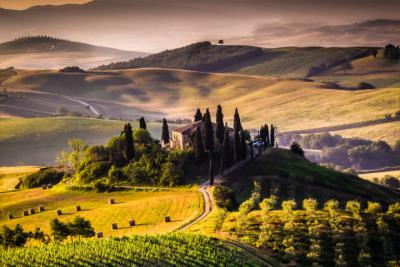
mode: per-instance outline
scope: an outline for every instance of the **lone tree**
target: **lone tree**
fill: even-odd
[[[139,127],[142,129],[147,129],[147,127],[146,122],[144,117],[141,117],[139,121]]]
[[[304,157],[304,152],[300,145],[296,142],[294,142],[291,144],[290,151],[292,152],[303,157]]]
[[[264,125],[264,126],[266,138],[266,146],[270,146],[271,145],[271,141],[270,137],[269,128],[267,124]]]
[[[214,173],[213,159],[214,141],[213,126],[211,121],[211,117],[208,108],[207,110],[204,117],[204,147],[207,152],[208,152],[209,156],[209,173],[210,185],[213,185]]]
[[[218,39],[218,44],[221,45],[225,44],[224,43],[224,40],[220,39],[219,41]]]
[[[275,146],[275,129],[276,129],[272,123],[271,125],[270,140],[270,146],[273,147]]]
[[[202,114],[199,108],[197,108],[194,118],[194,122],[202,120],[203,115]]]
[[[70,230],[67,224],[60,221],[56,218],[50,222],[50,226],[54,240],[57,241],[62,241],[67,238],[70,234]]]
[[[222,146],[224,139],[224,133],[225,129],[224,128],[223,117],[222,108],[219,104],[217,108],[216,119],[216,132],[215,134],[217,139]]]
[[[242,149],[241,143],[240,132],[242,128],[240,120],[240,117],[237,108],[236,109],[234,117],[234,153],[235,161],[238,162],[240,161],[242,157],[241,153]]]
[[[164,143],[165,144],[169,143],[170,142],[169,129],[168,124],[166,119],[164,117],[163,121],[162,130],[162,134],[161,139]]]
[[[75,218],[72,223],[68,223],[69,232],[71,237],[77,236],[80,241],[81,236],[82,237],[87,237],[85,238],[91,237],[95,235],[94,229],[91,224],[89,220],[85,220],[85,219],[78,216]]]
[[[126,123],[124,128],[125,142],[125,156],[128,162],[130,162],[134,157],[134,144],[132,128],[129,122],[127,125]]]
[[[222,150],[221,165],[221,177],[225,176],[224,175],[224,170],[229,167],[231,166],[231,146],[230,142],[229,129],[227,125],[228,124],[225,124],[225,128],[223,144]]]
[[[202,133],[200,127],[197,127],[195,131],[194,149],[195,157],[196,161],[200,162],[201,161],[204,159],[205,152],[204,150]]]

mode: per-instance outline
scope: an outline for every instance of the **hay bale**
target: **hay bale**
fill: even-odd
[[[31,215],[35,214],[35,212],[34,208],[30,208],[29,211],[29,212]]]
[[[103,233],[102,232],[98,232],[97,234],[97,238],[103,238]]]
[[[80,205],[77,205],[75,208],[76,211],[79,212],[82,210]]]
[[[50,189],[54,186],[50,183],[51,184],[47,184],[47,188]]]
[[[8,219],[11,220],[15,217],[11,214],[8,214]]]
[[[28,216],[29,214],[30,213],[26,210],[22,211],[22,213],[23,216]]]
[[[42,185],[42,189],[44,190],[47,189],[47,185]]]
[[[60,210],[56,210],[56,214],[59,216],[63,215],[62,214],[62,211]]]
[[[167,223],[171,222],[171,218],[168,216],[166,217],[165,218],[165,222]]]
[[[110,205],[111,205],[115,204],[115,200],[113,199],[109,199],[108,201]]]
[[[45,211],[45,207],[43,205],[39,205],[38,208],[39,213],[40,212],[44,212]]]
[[[111,226],[113,230],[114,230],[118,229],[118,227],[116,223],[113,223]]]
[[[130,220],[129,223],[129,224],[131,227],[135,226],[135,221],[134,220]]]

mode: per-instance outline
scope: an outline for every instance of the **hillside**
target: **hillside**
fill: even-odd
[[[298,48],[283,48],[269,49],[250,46],[228,45],[214,45],[209,42],[196,43],[180,48],[169,50],[142,58],[100,66],[97,68],[102,70],[121,69],[144,68],[166,68],[212,72],[231,72],[251,75],[272,76],[293,77],[300,78],[307,77],[311,68],[323,65],[327,68],[332,68],[344,62],[351,60],[368,56],[372,50],[371,48],[324,48],[320,47]]]
[[[0,119],[0,145],[2,152],[0,156],[0,166],[17,165],[36,165],[41,166],[54,165],[56,157],[62,149],[68,149],[68,140],[75,137],[83,139],[87,144],[103,144],[107,140],[113,136],[119,135],[125,122],[119,121],[68,117],[58,117],[56,118],[46,118],[26,119],[18,118]],[[148,122],[148,128],[154,138],[160,138],[161,134],[161,124],[154,122]],[[134,128],[138,128],[138,122],[132,122]],[[171,123],[169,127],[175,127]]]
[[[84,43],[77,42],[56,38],[44,36],[33,36],[31,37],[24,37],[0,44],[0,68],[14,67],[19,68],[48,68],[53,69],[73,65],[77,65],[83,68],[87,68],[127,58],[134,58],[149,55],[146,53],[120,50],[111,48],[96,46]]]
[[[279,198],[282,200],[295,198],[299,204],[305,198],[311,197],[317,199],[319,203],[323,203],[332,198],[339,200],[342,204],[349,200],[358,199],[363,202],[370,201],[375,201],[384,204],[391,204],[400,201],[400,192],[370,182],[356,176],[338,172],[312,163],[298,156],[287,150],[277,149],[272,149],[263,154],[252,163],[227,177],[225,183],[236,192],[237,201],[241,202],[249,197],[253,188],[254,178],[261,183],[262,189],[262,198],[268,196],[271,191],[277,190]]]
[[[365,121],[382,118],[387,114],[393,114],[399,110],[400,97],[398,93],[398,87],[367,90],[345,90],[325,89],[321,88],[322,84],[318,82],[306,82],[302,80],[278,80],[274,78],[233,74],[219,74],[177,70],[161,69],[135,69],[131,70],[107,71],[96,71],[84,73],[62,73],[51,71],[22,71],[3,82],[3,85],[11,90],[30,90],[54,94],[59,94],[82,98],[89,101],[101,100],[106,116],[123,117],[130,115],[121,106],[118,112],[113,108],[106,108],[110,103],[117,104],[122,104],[132,113],[132,109],[138,109],[137,114],[141,113],[147,117],[153,112],[164,112],[154,116],[173,118],[192,118],[196,107],[204,108],[209,107],[214,115],[215,107],[219,104],[223,105],[226,120],[231,121],[234,110],[238,106],[243,122],[247,128],[257,128],[266,122],[277,124],[280,131],[297,130],[339,125]],[[24,106],[23,102],[28,99],[14,99],[13,106]],[[9,108],[4,108],[3,113],[11,112]],[[54,107],[53,112],[57,109],[52,104],[47,104]],[[42,105],[47,105],[44,100]],[[296,110],[296,116],[292,115]]]

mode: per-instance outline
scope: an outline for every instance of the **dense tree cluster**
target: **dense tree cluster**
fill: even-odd
[[[384,51],[384,57],[391,60],[395,61],[400,59],[400,48],[398,45],[397,47],[391,44],[389,44],[385,46]]]
[[[68,237],[72,239],[75,237],[82,238],[82,237],[87,238],[91,237],[95,235],[94,229],[91,224],[91,222],[81,217],[77,216],[72,222],[63,222],[57,219],[58,218],[54,219],[50,222],[51,234],[53,237],[54,241],[62,241]]]
[[[1,229],[0,232],[0,245],[4,248],[22,247],[23,246],[31,239],[47,242],[47,240],[45,234],[38,228],[36,228],[34,232],[26,231],[24,231],[21,225],[17,224],[14,228],[14,229],[9,228],[9,227],[4,225]]]
[[[332,163],[346,168],[363,169],[370,169],[379,168],[387,166],[398,165],[400,162],[400,139],[393,148],[384,141],[374,141],[358,138],[344,138],[338,135],[332,135],[328,133],[321,133],[323,134],[293,135],[281,135],[279,139],[281,144],[285,146],[289,145],[294,142],[298,143],[305,148],[322,150],[322,162],[327,163]]]
[[[59,164],[67,168],[72,175],[72,179],[77,183],[88,184],[92,184],[97,188],[103,188],[102,183],[106,185],[123,184],[133,184],[171,186],[183,183],[184,179],[184,170],[188,161],[189,153],[185,151],[171,151],[162,149],[146,129],[140,128],[133,130],[129,123],[125,125],[120,136],[111,138],[106,145],[100,145],[88,146],[78,139],[72,139],[69,143],[71,150],[70,154],[62,151],[58,159]],[[169,143],[169,134],[167,122],[164,121],[163,126],[162,139],[165,143]]]

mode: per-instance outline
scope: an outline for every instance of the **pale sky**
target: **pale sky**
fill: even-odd
[[[26,9],[33,6],[38,5],[47,5],[51,4],[52,5],[73,4],[80,4],[88,2],[90,2],[90,0],[0,0],[0,7],[2,8],[19,10]]]

